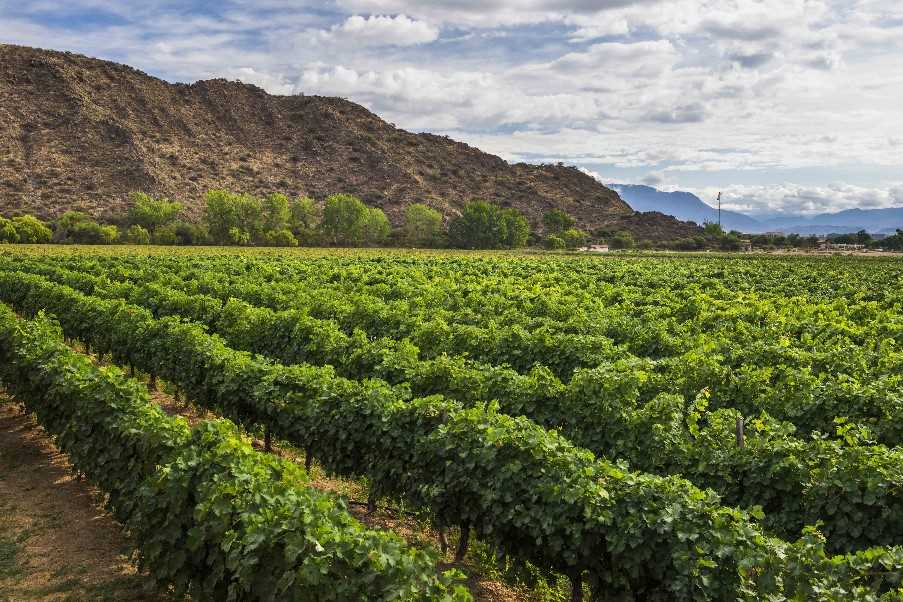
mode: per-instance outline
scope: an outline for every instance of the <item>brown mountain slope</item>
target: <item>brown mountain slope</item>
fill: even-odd
[[[624,227],[641,236],[672,238],[697,232],[696,226],[660,216],[636,215],[617,194],[576,169],[561,166],[513,164],[446,137],[411,133],[395,128],[357,104],[338,98],[311,96],[273,96],[254,86],[222,80],[201,81],[190,85],[168,83],[126,66],[73,54],[0,44],[0,213],[31,213],[48,218],[75,207],[99,216],[122,214],[130,191],[139,190],[178,199],[197,217],[204,191],[218,187],[261,195],[276,191],[294,195],[306,194],[320,200],[335,192],[349,192],[382,209],[397,224],[407,203],[424,202],[440,209],[447,217],[456,214],[467,200],[480,196],[520,209],[538,226],[543,212],[554,206],[573,214],[583,228]]]

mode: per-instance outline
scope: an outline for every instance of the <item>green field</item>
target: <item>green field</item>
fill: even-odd
[[[363,528],[333,499],[312,490],[302,469],[250,450],[228,421],[189,425],[163,415],[124,372],[99,370],[61,341],[77,342],[96,356],[169,385],[178,396],[251,432],[291,443],[330,474],[367,483],[369,502],[403,507],[440,528],[459,528],[507,567],[518,566],[531,575],[567,576],[580,594],[603,600],[732,599],[899,599],[903,569],[903,372],[903,262],[892,258],[656,255],[587,256],[396,251],[25,246],[0,248],[0,346],[2,381],[59,439],[75,465],[109,494],[115,515],[137,535],[137,546],[158,581],[199,597],[233,592],[241,599],[327,599],[325,581],[346,586],[334,599],[468,597],[450,575],[437,577],[431,553],[410,548],[392,535]],[[327,544],[309,544],[317,532]]]

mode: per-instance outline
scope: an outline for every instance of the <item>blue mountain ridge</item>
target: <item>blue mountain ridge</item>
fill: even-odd
[[[877,209],[863,209],[855,208],[833,213],[825,213],[809,216],[791,214],[757,219],[740,212],[721,210],[721,222],[725,231],[735,230],[747,233],[759,233],[775,231],[805,235],[855,232],[865,230],[871,233],[894,233],[898,227],[903,229],[903,207]],[[635,211],[658,211],[684,221],[693,221],[700,225],[706,222],[718,222],[717,210],[692,193],[681,191],[667,192],[643,185],[609,184]]]

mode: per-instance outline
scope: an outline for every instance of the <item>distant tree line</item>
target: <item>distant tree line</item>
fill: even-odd
[[[635,239],[630,232],[595,229],[591,235],[577,228],[575,219],[557,207],[543,213],[541,234],[532,232],[527,218],[520,212],[480,198],[466,203],[461,213],[446,222],[440,211],[420,202],[406,206],[401,226],[393,228],[382,209],[369,206],[351,194],[336,194],[319,203],[308,197],[291,198],[279,192],[262,197],[213,189],[206,194],[200,221],[186,218],[182,203],[137,192],[130,195],[128,212],[103,224],[84,212],[68,211],[48,224],[30,215],[7,218],[0,216],[0,243],[36,244],[41,243],[167,245],[228,245],[285,247],[306,246],[401,246],[425,248],[516,249],[529,245],[542,246],[550,250],[575,250],[592,242],[607,243],[611,249],[652,249],[652,241]],[[696,236],[657,242],[656,247],[685,251],[713,250],[738,251],[746,244],[758,249],[815,249],[822,239],[815,236],[773,234],[745,235],[736,231],[724,232],[718,224],[707,223]],[[828,241],[903,252],[903,229],[878,240],[866,232],[827,235]]]
[[[163,198],[155,198],[140,192],[131,194],[128,212],[103,224],[84,212],[70,210],[48,224],[32,216],[22,216],[9,219],[0,217],[0,242],[19,243],[125,244],[274,246],[278,247],[311,246],[404,246],[433,248],[448,247],[467,249],[514,249],[524,247],[532,240],[528,219],[517,210],[479,199],[467,203],[460,214],[446,222],[440,212],[424,203],[406,206],[403,224],[394,230],[382,209],[369,206],[351,194],[334,194],[320,204],[307,197],[293,198],[277,193],[262,197],[212,189],[205,195],[201,219],[196,221],[185,218],[182,203]],[[573,227],[573,218],[554,209],[547,218],[567,226],[554,231],[564,242],[564,247],[573,248],[586,239]]]
[[[879,248],[891,251],[903,251],[903,230],[897,228],[895,234],[879,238],[875,238],[865,230],[861,230],[855,233],[845,234],[830,234],[827,238],[830,242],[838,244],[858,244],[870,248]]]

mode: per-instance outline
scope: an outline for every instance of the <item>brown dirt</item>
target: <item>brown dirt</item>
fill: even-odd
[[[150,579],[139,573],[126,555],[128,544],[120,526],[102,509],[99,493],[85,482],[76,479],[64,454],[57,450],[50,438],[22,408],[6,397],[0,397],[0,601],[115,600],[165,600],[164,596],[155,593]]]

